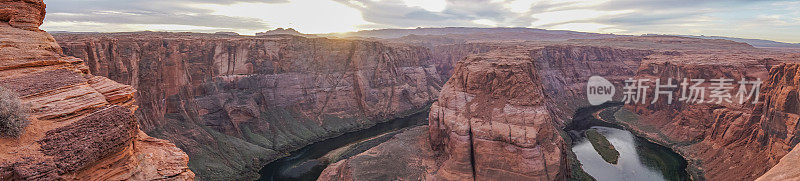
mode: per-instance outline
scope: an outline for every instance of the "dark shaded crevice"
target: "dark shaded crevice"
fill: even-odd
[[[98,61],[95,55],[94,48],[92,48],[92,46],[90,42],[86,42],[85,45],[85,50],[87,54],[87,58],[86,62],[87,62],[90,69],[92,73],[97,74],[99,73],[99,66],[97,65]]]
[[[469,139],[470,159],[470,163],[472,171],[472,176],[473,180],[477,180],[477,173],[475,157],[474,144],[473,130],[471,124],[471,119],[468,123],[469,127],[469,131],[468,133]]]

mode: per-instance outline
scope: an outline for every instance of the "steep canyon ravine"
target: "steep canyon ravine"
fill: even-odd
[[[572,124],[565,129],[573,140],[571,149],[581,164],[584,171],[599,181],[608,180],[689,180],[689,176],[686,171],[687,163],[684,158],[670,149],[651,142],[644,138],[635,135],[629,131],[615,124],[617,111],[623,111],[618,104],[607,104],[603,105],[579,109]],[[618,163],[612,164],[604,161],[585,136],[584,132],[589,129],[594,129],[607,138],[620,154]]]

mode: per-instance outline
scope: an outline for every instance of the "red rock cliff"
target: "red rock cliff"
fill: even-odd
[[[550,113],[544,103],[545,97],[542,91],[541,79],[527,51],[506,50],[504,54],[492,54],[471,56],[457,64],[455,73],[443,89],[441,96],[431,109],[430,118],[430,139],[433,150],[441,153],[439,157],[441,167],[436,177],[455,180],[473,179],[480,180],[553,180],[566,178],[567,166],[564,156],[567,148]]]
[[[257,179],[259,168],[293,150],[329,137],[367,127],[382,121],[424,110],[436,98],[443,83],[427,49],[421,47],[355,40],[298,37],[285,35],[265,36],[220,36],[201,34],[158,33],[134,33],[126,34],[56,35],[66,54],[86,59],[92,73],[106,75],[114,80],[132,85],[141,91],[136,97],[140,108],[137,113],[145,131],[175,143],[190,155],[190,166],[200,177],[210,179]]]
[[[798,106],[800,99],[798,99],[798,88],[800,85],[800,65],[796,64],[782,64],[771,69],[769,81],[764,84],[768,85],[764,88],[766,101],[764,113],[761,118],[762,124],[759,125],[765,130],[758,135],[761,140],[770,143],[768,151],[771,154],[769,159],[773,164],[778,158],[780,161],[766,173],[756,180],[783,180],[796,179],[800,178],[800,169],[795,165],[800,159],[800,150],[797,144],[800,140],[800,130],[797,129],[800,109]],[[794,144],[794,149],[790,148]]]
[[[631,130],[658,143],[672,148],[689,160],[692,174],[712,180],[731,179],[755,179],[777,163],[797,142],[795,126],[797,121],[796,106],[796,66],[779,66],[767,72],[769,66],[777,62],[798,61],[797,56],[759,50],[745,44],[719,40],[705,40],[675,37],[636,37],[598,40],[579,40],[555,43],[533,44],[510,44],[505,48],[471,56],[459,62],[453,77],[445,84],[438,102],[434,103],[430,115],[429,140],[432,150],[416,149],[421,155],[398,159],[382,159],[381,155],[404,155],[404,151],[387,150],[396,144],[421,145],[400,138],[395,142],[388,142],[354,158],[339,162],[326,169],[322,178],[332,180],[350,180],[370,176],[362,173],[380,174],[380,171],[364,171],[367,167],[354,166],[355,163],[369,164],[393,162],[407,162],[424,163],[399,170],[405,172],[422,172],[411,179],[498,179],[505,176],[517,178],[540,178],[554,180],[568,178],[575,167],[568,167],[566,144],[557,133],[566,126],[577,108],[589,106],[585,99],[585,83],[590,76],[599,75],[618,83],[627,78],[743,78],[765,80],[760,104],[741,106],[725,104],[719,105],[702,104],[642,105],[631,105],[625,107],[641,115],[640,119],[625,123]],[[784,176],[786,168],[776,167],[773,175]],[[785,158],[789,163],[796,156]],[[535,150],[546,150],[537,155]]]
[[[798,59],[779,54],[760,51],[749,51],[745,52],[728,51],[724,52],[685,52],[677,56],[652,56],[642,64],[637,75],[645,78],[664,77],[712,79],[727,78],[738,80],[745,78],[752,80],[759,78],[764,81],[761,91],[760,103],[740,105],[736,103],[710,104],[695,104],[679,103],[668,105],[661,103],[646,105],[629,105],[628,108],[641,115],[640,121],[628,126],[645,134],[650,138],[670,147],[688,158],[691,166],[698,170],[690,170],[710,180],[717,180],[734,178],[747,180],[757,178],[771,167],[796,144],[794,125],[791,118],[797,115],[790,112],[786,113],[783,108],[796,100],[785,99],[790,93],[786,84],[777,82],[784,82],[781,77],[784,73],[772,71],[768,72],[763,60],[790,61],[797,61]]]
[[[193,180],[194,174],[187,168],[188,156],[170,142],[151,137],[139,130],[139,125],[132,113],[137,107],[133,98],[136,90],[127,85],[120,84],[106,78],[90,74],[83,60],[62,55],[62,51],[50,34],[38,29],[44,17],[44,3],[40,0],[9,0],[0,2],[0,55],[0,86],[18,93],[23,103],[31,107],[30,123],[19,138],[0,138],[0,180],[55,180],[59,179],[96,180],[158,180],[162,179],[185,180]]]

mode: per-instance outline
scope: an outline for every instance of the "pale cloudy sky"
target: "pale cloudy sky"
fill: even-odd
[[[112,32],[152,30],[157,31],[190,31],[201,32],[234,31],[243,34],[252,34],[280,27],[292,27],[303,33],[329,33],[381,28],[447,27],[455,26],[476,27],[523,27],[637,35],[647,33],[697,35],[710,35],[765,39],[795,43],[800,43],[800,1],[776,0],[45,0],[48,14],[42,29],[49,31]]]

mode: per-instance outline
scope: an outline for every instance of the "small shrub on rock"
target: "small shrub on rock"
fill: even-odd
[[[14,91],[1,87],[0,88],[0,137],[18,137],[24,132],[24,128],[29,124],[29,120],[27,118],[29,109],[26,106],[22,104],[18,96]]]

